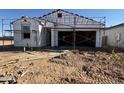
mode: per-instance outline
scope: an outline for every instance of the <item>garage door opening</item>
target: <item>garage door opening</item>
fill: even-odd
[[[75,44],[76,46],[91,47],[95,47],[96,43],[96,31],[76,31],[76,33],[75,38],[76,36],[75,40]],[[64,32],[64,30],[62,33],[62,31],[58,33],[58,46],[73,46],[73,37],[74,39],[73,35],[73,31],[70,31],[66,32],[68,31]]]

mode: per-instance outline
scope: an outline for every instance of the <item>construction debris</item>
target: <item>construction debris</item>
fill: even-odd
[[[78,51],[73,51],[71,52],[63,55],[57,56],[59,57],[55,57],[51,59],[50,58],[50,62],[55,62],[53,63],[61,64],[65,66],[69,66],[76,67],[80,72],[81,73],[85,74],[84,77],[87,77],[92,78],[91,81],[91,82],[96,83],[124,83],[123,77],[124,75],[124,58],[123,53],[117,53],[113,52],[111,53],[103,52],[97,51],[99,52],[92,52],[88,51],[90,52]]]
[[[17,82],[15,77],[9,76],[0,76],[0,83],[5,84],[16,84]]]
[[[28,83],[33,84],[45,83],[50,83],[55,84],[53,83],[68,84],[117,84],[124,84],[124,53],[117,53],[114,51],[110,52],[96,51],[98,52],[90,51],[77,51],[79,50],[73,51],[67,51],[69,50],[61,52],[53,51],[43,51],[35,52],[37,51],[25,52],[13,52],[15,53],[10,52],[6,53],[7,52],[0,52],[0,83],[5,84],[30,84]]]

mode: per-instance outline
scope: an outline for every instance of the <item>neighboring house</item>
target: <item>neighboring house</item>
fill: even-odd
[[[13,22],[12,21],[13,26],[14,36],[14,46],[18,46],[25,47],[23,46],[34,47],[43,47],[47,46],[52,47],[71,46],[82,46],[101,47],[102,45],[102,37],[104,29],[104,24],[96,21],[92,19],[75,14],[62,10],[58,9],[60,10],[52,11],[54,12],[41,16],[43,17],[38,17],[30,18],[26,16],[24,16],[20,19],[16,20]]]
[[[106,46],[109,47],[123,48],[124,48],[124,23],[121,24],[107,28],[106,28],[105,32],[106,40]]]

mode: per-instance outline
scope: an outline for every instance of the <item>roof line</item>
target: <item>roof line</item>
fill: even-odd
[[[73,15],[78,16],[82,18],[86,18],[87,19],[101,24],[104,25],[104,23],[102,23],[90,18],[82,16],[78,14],[69,12],[62,9],[58,9],[56,10],[55,10],[50,13],[48,13],[42,16],[43,17],[47,16],[48,15],[52,14],[58,11],[62,11]]]
[[[109,27],[105,28],[107,29],[112,29],[117,27],[124,26],[124,23],[122,23]]]
[[[28,19],[32,20],[32,19],[38,22],[42,25],[39,20],[38,20],[34,18],[29,17]],[[16,19],[16,20],[11,22],[11,24],[12,24],[19,20],[20,20],[24,18],[20,18]]]

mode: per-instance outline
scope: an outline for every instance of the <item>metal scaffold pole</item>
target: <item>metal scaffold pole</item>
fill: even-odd
[[[10,22],[10,30],[12,30],[12,24]],[[11,34],[11,38],[12,38],[12,31],[10,32]],[[12,45],[12,41],[14,40],[11,39],[11,43]]]
[[[10,45],[14,44],[13,43],[13,34],[12,21],[16,19],[0,19],[1,21],[1,30],[2,34],[1,32],[2,36],[2,40],[1,38],[2,42],[2,46],[5,46],[6,45],[6,41],[10,41]],[[7,45],[8,45],[8,44],[7,43]]]
[[[2,41],[4,47],[4,35],[3,24],[3,19],[1,19],[2,23]]]

